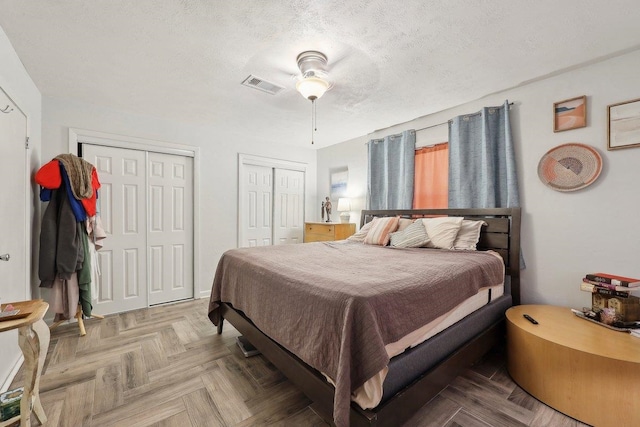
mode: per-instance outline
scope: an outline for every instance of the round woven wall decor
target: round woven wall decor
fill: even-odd
[[[602,159],[600,155],[594,148],[584,144],[574,143],[567,143],[554,148],[548,151],[541,159],[538,166],[538,176],[545,185],[555,190],[565,192],[579,190],[591,184],[597,179],[601,172],[602,168]]]

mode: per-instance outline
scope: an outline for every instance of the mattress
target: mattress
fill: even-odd
[[[482,308],[492,301],[502,296],[504,292],[504,284],[482,288],[477,294],[465,300],[454,308],[420,328],[393,343],[387,344],[385,348],[390,358],[397,356],[409,349],[415,347],[460,321],[470,314]],[[390,367],[386,367],[352,393],[352,400],[357,403],[364,409],[374,408],[380,403],[383,397],[383,386]]]
[[[414,382],[422,375],[455,352],[465,344],[491,327],[497,322],[504,319],[506,310],[512,306],[512,298],[510,294],[504,294],[487,305],[474,312],[422,344],[408,350],[392,359],[388,366],[388,372],[384,385],[384,393],[381,403],[383,403]]]

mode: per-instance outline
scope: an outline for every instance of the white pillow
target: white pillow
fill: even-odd
[[[423,218],[422,220],[430,240],[425,247],[431,248],[450,249],[454,249],[454,242],[460,229],[464,217],[437,217],[435,218]]]
[[[406,218],[401,218],[400,217],[397,231],[402,231],[405,229],[414,222],[414,220]]]
[[[404,248],[413,248],[425,246],[429,240],[427,233],[422,221],[415,221],[402,230],[390,234],[390,245],[395,247]]]
[[[484,221],[463,220],[459,231],[454,243],[454,250],[476,250],[477,244],[478,243],[482,226],[488,224]]]

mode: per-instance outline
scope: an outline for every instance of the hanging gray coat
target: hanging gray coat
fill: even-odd
[[[65,186],[61,185],[58,189],[53,191],[51,198],[43,216],[41,228],[40,239],[39,276],[41,281],[40,286],[50,288],[57,277],[69,280],[72,274],[81,268],[84,260],[84,254],[81,236],[81,229],[82,223],[77,223],[69,202]]]

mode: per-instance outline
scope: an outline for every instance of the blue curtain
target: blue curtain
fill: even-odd
[[[485,107],[479,113],[456,117],[449,123],[449,208],[473,208],[520,207],[515,158],[509,118],[509,106],[507,100],[501,107]]]
[[[516,165],[509,116],[509,104],[507,100],[501,107],[485,107],[479,113],[456,117],[449,123],[449,208],[482,208],[505,207],[520,207]],[[520,259],[520,268],[525,269],[525,261],[521,250]]]
[[[369,209],[412,209],[413,200],[415,145],[415,130],[407,130],[401,134],[388,136],[382,139],[374,139],[368,142],[368,174],[367,205]]]

